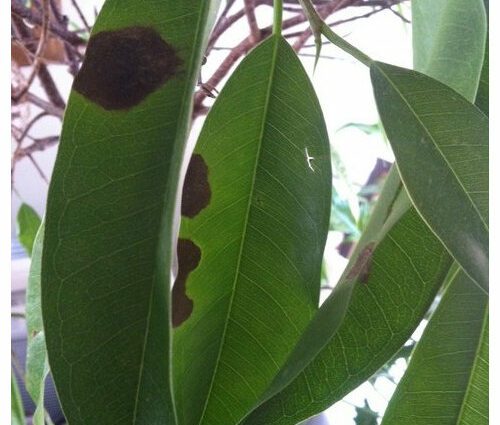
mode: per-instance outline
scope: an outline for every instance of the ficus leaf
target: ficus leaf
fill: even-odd
[[[106,0],[94,26],[80,72],[76,77],[65,114],[60,144],[48,195],[42,262],[42,308],[49,363],[66,418],[73,425],[89,425],[175,423],[170,387],[169,307],[170,271],[174,233],[173,219],[181,165],[192,109],[192,97],[207,38],[219,1],[197,0],[186,2],[159,0],[140,2],[133,0]]]
[[[381,63],[374,63],[370,69],[378,109],[387,135],[395,154],[402,179],[415,206],[425,220],[465,270],[484,290],[488,290],[488,119],[482,112],[451,88],[421,73]]]
[[[237,424],[254,406],[280,368],[318,305],[321,264],[328,229],[331,197],[331,168],[328,138],[321,110],[310,81],[294,51],[280,35],[273,35],[250,53],[232,75],[206,119],[187,173],[182,202],[182,219],[179,244],[179,272],[174,288],[174,379],[177,408],[181,424]]]
[[[488,424],[488,297],[480,288],[469,282],[470,278],[458,268],[454,279],[450,283],[414,351],[408,368],[397,388],[384,416],[383,425],[401,424],[409,421],[414,425],[427,424],[453,425],[464,424],[484,425]]]

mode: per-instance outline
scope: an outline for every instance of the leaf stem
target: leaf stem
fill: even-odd
[[[274,0],[274,9],[273,30],[273,34],[276,35],[281,35],[282,31],[283,9],[283,0]]]
[[[338,47],[340,48],[368,67],[374,62],[370,57],[354,46],[335,33],[327,24],[323,22],[322,24],[321,31],[326,38]]]

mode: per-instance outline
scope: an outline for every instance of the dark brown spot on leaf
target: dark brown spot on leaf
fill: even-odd
[[[186,239],[179,239],[177,247],[178,263],[178,273],[172,289],[172,323],[174,327],[177,327],[183,323],[191,315],[193,308],[193,301],[187,297],[186,290],[186,281],[191,271],[193,271],[199,264],[201,257],[201,249],[191,241]]]
[[[371,242],[364,247],[358,255],[354,264],[347,275],[347,279],[350,280],[356,279],[363,283],[367,282],[370,272],[373,252],[374,252],[376,246],[375,242]]]
[[[202,156],[198,154],[193,154],[189,164],[184,184],[182,198],[181,211],[182,215],[192,218],[196,215],[209,204],[211,196],[211,191],[208,180],[208,168]]]
[[[84,62],[74,82],[73,88],[79,93],[108,110],[121,110],[130,108],[138,104],[176,74],[181,63],[173,47],[167,43],[163,39],[154,29],[148,27],[134,26],[114,31],[102,31],[91,37],[89,41]]]

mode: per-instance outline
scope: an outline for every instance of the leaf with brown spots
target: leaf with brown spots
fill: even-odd
[[[82,68],[75,82],[65,114],[60,146],[49,190],[42,264],[42,306],[49,361],[62,406],[68,422],[73,425],[130,425],[175,424],[170,384],[170,274],[174,228],[173,221],[180,171],[191,115],[192,97],[203,55],[207,33],[210,29],[219,0],[180,1],[176,0],[106,0],[94,26]]]
[[[187,175],[183,193],[180,238],[195,241],[201,252],[201,261],[185,280],[185,294],[192,303],[192,313],[174,332],[174,384],[179,422],[185,425],[232,425],[238,422],[254,405],[280,368],[318,304],[322,255],[328,229],[331,192],[331,170],[328,138],[320,107],[310,81],[294,51],[283,38],[272,36],[251,52],[236,70],[219,96],[205,122]],[[180,269],[186,260],[181,251],[179,259]],[[187,299],[179,297],[180,309]]]

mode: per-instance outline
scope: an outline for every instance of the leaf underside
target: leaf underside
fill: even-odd
[[[173,303],[185,306],[174,321],[178,326],[174,332],[174,383],[178,414],[181,424],[236,424],[250,411],[276,374],[318,305],[321,264],[329,223],[331,191],[331,170],[328,137],[320,108],[311,84],[296,54],[283,38],[273,35],[249,54],[230,78],[206,120],[188,170],[183,196],[183,217],[180,230],[178,291],[174,288]]]
[[[131,0],[106,0],[94,27],[80,72],[76,77],[65,114],[60,146],[49,191],[42,261],[42,309],[50,366],[66,418],[73,425],[89,425],[174,423],[169,374],[169,302],[172,226],[179,175],[191,112],[192,95],[208,30],[218,1],[194,1],[154,0],[146,2]]]

